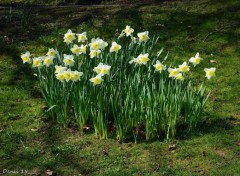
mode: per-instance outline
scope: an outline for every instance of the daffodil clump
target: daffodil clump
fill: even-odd
[[[62,39],[67,46],[66,49],[60,52],[55,48],[49,48],[48,52],[44,56],[36,57],[32,57],[29,51],[21,55],[22,62],[30,64],[37,70],[36,74],[39,80],[42,94],[45,101],[49,108],[48,111],[52,118],[66,127],[69,122],[75,121],[82,132],[85,126],[93,126],[97,137],[107,138],[111,128],[111,133],[114,131],[118,140],[123,140],[132,134],[136,142],[140,134],[148,140],[150,139],[166,137],[168,139],[174,137],[180,127],[184,126],[188,132],[195,129],[199,121],[208,96],[203,85],[198,88],[192,84],[188,74],[203,60],[198,53],[193,57],[185,61],[179,66],[168,66],[165,62],[168,56],[162,57],[162,49],[155,55],[155,48],[158,38],[154,37],[151,38],[148,31],[140,32],[134,37],[134,29],[127,25],[126,28],[122,30],[121,34],[108,43],[104,39],[99,37],[88,40],[87,32],[78,33],[74,33],[69,29]],[[205,68],[206,78],[210,79],[215,76],[216,68]]]

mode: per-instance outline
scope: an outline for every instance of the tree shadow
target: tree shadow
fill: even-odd
[[[33,97],[40,97],[39,96],[40,92],[33,89],[32,85],[35,85],[37,79],[33,76],[33,72],[29,65],[22,64],[20,57],[21,52],[17,46],[22,44],[21,42],[31,41],[35,41],[42,37],[49,35],[49,30],[41,26],[41,24],[54,22],[55,21],[64,20],[69,21],[68,27],[73,28],[77,26],[81,23],[86,22],[90,25],[92,25],[92,19],[96,16],[102,17],[105,13],[103,8],[91,8],[86,11],[87,7],[79,8],[75,7],[69,8],[70,7],[56,8],[57,7],[50,8],[46,7],[32,8],[30,7],[28,8],[24,6],[24,11],[31,16],[28,21],[26,26],[21,24],[21,16],[17,18],[10,23],[1,23],[2,30],[0,33],[5,34],[7,38],[11,39],[10,44],[6,43],[2,37],[3,42],[1,42],[0,47],[1,47],[0,52],[1,55],[5,55],[12,59],[16,66],[17,66],[12,75],[12,78],[7,84],[11,86],[18,86],[27,90],[34,92],[36,92],[36,96],[33,93]],[[132,19],[132,21],[137,23],[136,26],[142,26],[142,21],[141,16],[137,9],[141,7],[140,4],[134,8],[131,7],[122,9],[113,14],[118,19],[124,18],[126,17]],[[75,14],[73,13],[78,13],[78,17],[73,17],[69,14]],[[51,18],[41,18],[46,14]],[[105,21],[102,25],[105,26],[109,23]],[[21,10],[21,7],[17,7],[16,11]],[[101,32],[101,27],[98,27],[100,34]],[[4,18],[0,17],[1,21]],[[69,19],[73,18],[73,20]]]

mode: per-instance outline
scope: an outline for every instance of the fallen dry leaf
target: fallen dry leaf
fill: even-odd
[[[109,155],[108,151],[104,150],[102,151],[105,156],[108,156]]]
[[[15,101],[19,102],[23,101],[19,98]]]
[[[175,148],[176,150],[176,145],[174,144],[171,145],[170,144],[168,150],[174,152]]]
[[[217,150],[216,153],[220,156],[225,158],[226,157],[226,153],[222,150]]]
[[[48,107],[47,106],[43,106],[42,109],[46,111],[48,110]]]
[[[234,114],[229,118],[235,119],[233,120],[237,120],[240,119],[240,114]]]
[[[215,60],[210,60],[211,63],[217,63],[217,61]]]
[[[46,172],[47,175],[51,176],[53,174],[53,170],[52,172],[49,168]]]
[[[83,128],[84,131],[88,131],[90,128],[91,127],[85,126]]]
[[[31,129],[31,131],[35,132],[39,129],[33,129],[35,128]]]
[[[205,171],[203,170],[199,170],[199,174],[201,175],[205,175]]]

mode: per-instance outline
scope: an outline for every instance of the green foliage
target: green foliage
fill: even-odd
[[[87,124],[88,120],[93,123],[96,136],[104,139],[108,137],[108,124],[112,123],[116,128],[116,137],[119,141],[123,141],[127,136],[128,131],[132,131],[136,144],[139,133],[145,133],[147,141],[158,137],[170,139],[175,137],[178,128],[183,128],[179,125],[187,126],[188,131],[193,131],[199,122],[205,104],[208,97],[205,96],[205,89],[203,85],[196,91],[187,77],[189,66],[185,64],[186,70],[176,69],[176,74],[172,76],[171,67],[166,71],[166,66],[162,64],[167,60],[168,55],[160,59],[163,48],[154,57],[154,47],[159,39],[154,37],[147,41],[148,33],[144,33],[146,41],[142,41],[141,37],[135,39],[131,34],[128,39],[123,38],[126,32],[121,33],[118,39],[113,40],[112,46],[105,48],[106,43],[100,39],[92,39],[91,43],[87,43],[90,47],[83,51],[76,44],[72,43],[75,34],[69,31],[64,35],[64,41],[68,42],[67,36],[71,34],[70,43],[64,50],[60,51],[50,49],[46,57],[31,58],[28,52],[20,56],[24,63],[33,63],[33,67],[37,68],[37,76],[39,80],[42,94],[49,109],[47,110],[52,118],[66,127],[71,120],[71,106],[73,106],[73,113],[81,132]],[[96,79],[91,70],[97,72],[100,82],[89,81]],[[158,63],[160,70],[154,68],[154,63]],[[75,79],[73,71],[77,71],[77,79]],[[101,52],[93,57],[92,52]],[[183,82],[182,74],[187,78]],[[80,75],[79,71],[83,71],[84,76]],[[114,53],[113,46],[118,47]],[[180,74],[180,79],[174,76]],[[195,57],[200,61],[200,56]],[[106,79],[103,83],[100,80]],[[74,48],[76,48],[77,53],[76,54]],[[161,60],[161,64],[157,59]]]

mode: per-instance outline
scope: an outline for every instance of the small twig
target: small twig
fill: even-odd
[[[222,32],[224,31],[223,27],[222,29],[216,29],[208,34],[206,36],[203,40],[203,42],[205,42],[209,36],[215,33]]]
[[[201,41],[205,42],[209,36],[210,36],[215,33],[222,32],[223,32],[228,28],[236,26],[234,25],[230,25],[223,27],[219,29],[216,29],[205,36],[205,38]]]
[[[20,140],[21,143],[24,148],[26,149],[26,147],[23,142],[24,141]]]

